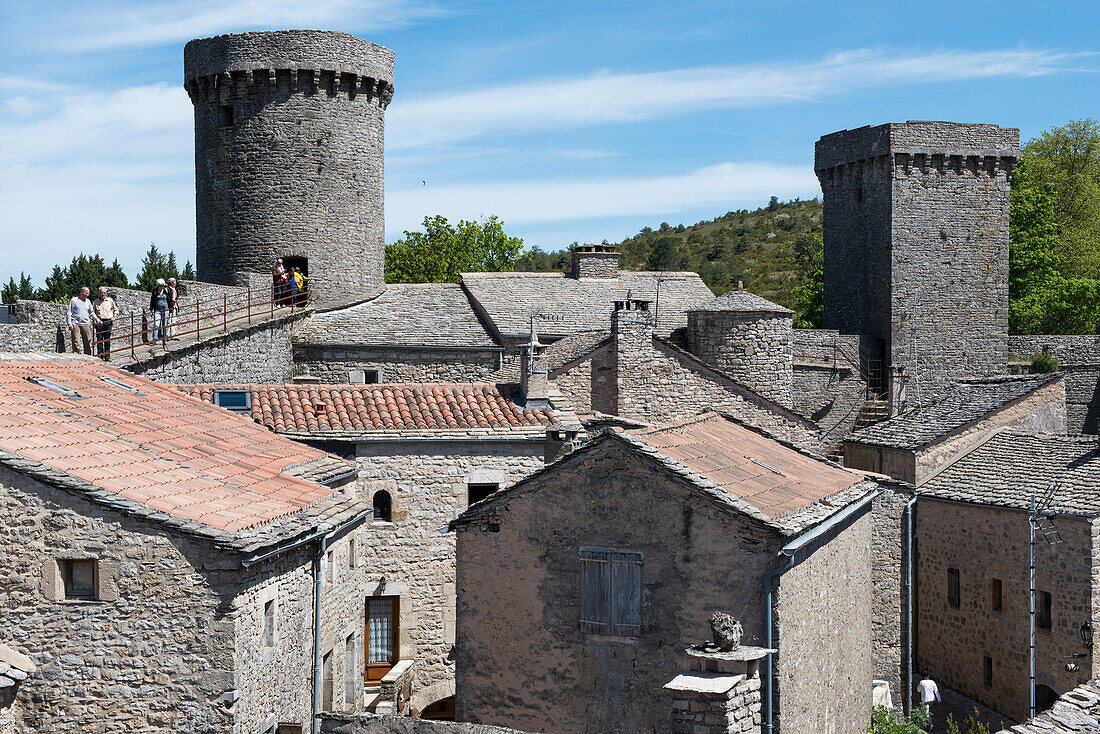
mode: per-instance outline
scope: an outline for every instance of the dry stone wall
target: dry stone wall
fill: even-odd
[[[860,340],[858,336],[846,335],[830,330],[794,329],[792,337],[793,367],[792,394],[794,410],[818,424],[825,432],[824,446],[828,447],[839,442],[852,431],[860,409],[867,397],[867,382],[859,371]]]
[[[278,31],[228,35],[190,41],[185,48],[185,86],[195,107],[197,227],[197,265],[199,278],[223,284],[244,284],[248,272],[269,273],[276,257],[305,257],[316,297],[323,302],[351,302],[383,284],[383,178],[384,112],[393,94],[394,54],[390,50],[347,34],[321,31]]]
[[[1061,364],[1060,368],[1065,374],[1067,431],[1093,434],[1100,433],[1100,338],[1095,335],[1014,335],[1009,337],[1008,348],[1011,359],[1029,362],[1033,353],[1046,350],[1058,358]]]
[[[791,314],[777,313],[705,310],[688,312],[688,350],[705,362],[712,365],[758,393],[788,408],[792,406],[792,318]]]
[[[322,714],[320,730],[326,734],[523,734],[519,730],[507,728],[459,722],[435,721],[395,716],[385,716],[366,713],[351,716],[342,714]]]
[[[872,579],[871,624],[871,656],[874,678],[889,682],[895,710],[901,714],[904,705],[906,688],[907,654],[906,643],[908,619],[904,581],[907,571],[905,509],[910,493],[896,488],[887,487],[873,502],[871,517],[871,567]]]
[[[380,382],[469,382],[487,381],[496,370],[500,357],[499,352],[492,350],[433,350],[429,348],[341,347],[322,345],[296,345],[294,349],[294,368],[297,375],[319,378],[322,383],[345,384],[349,382],[349,372],[375,370],[380,374]]]
[[[607,344],[578,359],[550,372],[549,379],[577,411],[596,411],[613,415],[617,409],[616,385],[614,359],[614,349],[611,344]]]
[[[379,490],[391,494],[393,522],[373,522],[359,531],[362,563],[371,569],[372,579],[366,582],[366,594],[400,595],[400,658],[416,660],[412,706],[418,710],[455,693],[453,648],[455,640],[455,535],[437,533],[467,506],[468,483],[499,483],[504,488],[543,467],[543,442],[512,442],[485,440],[464,443],[404,441],[400,443],[365,442],[358,445],[359,490],[369,502]],[[388,583],[380,590],[377,582],[383,575]]]

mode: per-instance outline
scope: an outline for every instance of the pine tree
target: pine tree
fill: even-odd
[[[0,302],[7,304],[14,303],[20,299],[33,299],[35,294],[30,276],[21,271],[18,285],[13,277],[9,278],[9,282],[0,289]]]

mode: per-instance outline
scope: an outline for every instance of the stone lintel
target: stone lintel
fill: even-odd
[[[685,692],[708,695],[723,695],[727,694],[739,683],[745,680],[745,676],[741,674],[736,675],[695,671],[687,671],[677,676],[668,683],[664,685],[664,689],[674,692]]]

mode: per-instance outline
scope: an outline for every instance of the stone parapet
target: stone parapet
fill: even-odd
[[[761,719],[761,681],[758,670],[760,661],[776,650],[747,646],[725,651],[696,647],[686,649],[691,669],[677,676],[663,687],[672,694],[671,734],[734,734],[760,732]]]

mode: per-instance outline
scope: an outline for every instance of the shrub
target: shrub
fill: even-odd
[[[1032,372],[1041,374],[1057,372],[1060,367],[1060,362],[1050,351],[1042,350],[1031,355]]]

